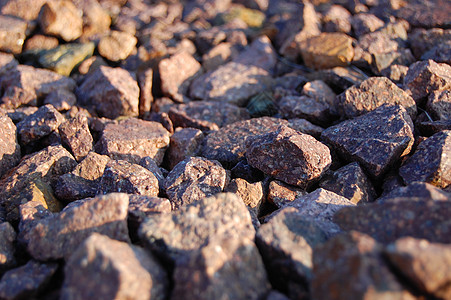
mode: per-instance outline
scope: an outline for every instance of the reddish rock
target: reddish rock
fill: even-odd
[[[429,96],[426,108],[429,113],[436,119],[446,121],[451,120],[451,89],[447,90],[437,91],[432,92]]]
[[[0,272],[5,271],[15,266],[16,264],[15,251],[16,233],[14,229],[10,223],[6,222],[1,222],[0,225]],[[0,290],[1,292],[1,287]]]
[[[141,248],[119,241],[114,240],[104,235],[94,233],[82,243],[69,258],[64,268],[64,281],[61,293],[61,299],[89,299],[93,298],[106,299],[166,299],[168,291],[168,280],[166,272],[154,258]]]
[[[444,201],[451,200],[451,193],[447,192],[432,185],[424,182],[413,182],[406,186],[401,186],[390,191],[376,200],[380,203],[388,201],[397,201],[398,199],[407,198],[414,200]]]
[[[56,47],[60,44],[57,38],[40,34],[36,34],[26,40],[23,50],[28,51],[28,50],[39,49],[46,49],[48,50]]]
[[[420,59],[423,60],[429,60],[429,59],[439,63],[444,63],[451,64],[451,40],[448,40],[443,43],[439,44],[428,51],[422,55]]]
[[[311,122],[323,125],[328,124],[332,120],[330,112],[331,107],[326,103],[304,95],[305,96],[288,96],[284,97],[279,101],[278,105],[282,116],[286,118],[304,118]]]
[[[55,90],[46,96],[44,100],[43,104],[49,104],[59,111],[65,111],[69,110],[75,105],[77,100],[76,97],[72,91],[64,90]]]
[[[15,17],[3,15],[0,15],[0,51],[10,52],[14,54],[18,54],[22,52],[22,47],[26,38],[27,28],[27,22]]]
[[[111,22],[111,18],[107,10],[102,7],[97,0],[73,0],[74,5],[83,12],[83,33],[82,38],[89,38],[97,34],[101,34],[105,32],[110,28]],[[100,1],[104,3],[106,1]]]
[[[449,11],[451,11],[451,5],[448,1],[442,0],[413,0],[409,2],[409,5],[400,5],[398,9],[393,12],[396,17],[404,19],[408,21],[412,27],[417,27],[431,28],[434,27],[449,27],[451,24],[449,17]]]
[[[5,53],[0,53],[0,75],[3,76],[8,73],[12,70],[18,65],[18,61],[14,58],[14,55]]]
[[[164,153],[170,142],[169,132],[159,123],[132,118],[130,118],[117,123],[113,123],[106,125],[103,131],[102,136],[96,145],[99,153],[107,155],[114,159],[126,160],[132,163],[139,163],[142,158],[148,156],[155,160],[159,166],[163,159]]]
[[[355,34],[355,36],[359,37],[367,33],[376,31],[377,30],[385,25],[385,23],[380,19],[374,15],[372,14],[364,13],[360,13],[355,15],[351,18],[351,24]]]
[[[164,112],[156,112],[152,111],[151,113],[144,118],[144,120],[149,121],[151,121],[159,123],[167,130],[168,130],[171,135],[174,133],[174,126],[168,114]]]
[[[90,152],[74,169],[71,174],[90,180],[96,180],[100,178],[104,172],[105,166],[110,160],[107,156],[98,154],[94,152]]]
[[[320,138],[321,134],[324,129],[322,127],[315,125],[308,121],[304,119],[294,118],[296,119],[292,119],[288,120],[289,122],[289,126],[294,129],[298,131],[312,136],[318,139]]]
[[[449,29],[433,28],[429,29],[419,28],[415,28],[410,32],[408,36],[412,51],[415,57],[419,58],[428,51],[436,46],[441,44],[445,44],[451,37],[451,30]]]
[[[449,156],[451,152],[451,131],[448,130],[437,133],[419,144],[414,154],[406,160],[402,167],[399,169],[399,173],[407,184],[417,181],[427,182],[444,189],[451,184],[451,162]]]
[[[307,194],[307,192],[297,187],[289,185],[281,181],[277,180],[272,180],[269,185],[267,197],[268,202],[274,204],[277,208],[281,208],[289,203],[293,201],[297,198],[303,196]]]
[[[156,213],[170,213],[172,210],[171,204],[169,200],[165,198],[154,197],[148,196],[138,195],[129,195],[128,221],[129,230],[133,242],[133,234],[137,234],[137,231],[140,225],[147,217],[152,215]]]
[[[328,147],[308,135],[300,133],[286,126],[281,126],[277,131],[253,137],[249,137],[246,141],[246,158],[249,164],[272,176],[289,184],[299,186],[303,188],[310,185],[319,178],[329,167],[332,161]]]
[[[351,32],[351,14],[347,9],[342,6],[338,5],[332,5],[325,13],[322,20],[324,24],[323,25],[323,31],[328,32],[342,32],[348,34]]]
[[[99,54],[110,61],[117,62],[126,59],[133,51],[137,43],[137,38],[130,34],[125,32],[117,31],[111,31],[109,34],[102,37],[99,42],[98,47]]]
[[[54,216],[48,217],[38,221],[24,236],[24,240],[27,244],[27,251],[36,259],[41,260],[58,259],[63,257],[67,259],[73,252],[75,247],[82,243],[91,233],[95,232],[100,233],[117,240],[129,242],[128,230],[126,221],[129,201],[127,194],[120,194],[115,193],[91,199],[83,200],[71,206],[67,206],[62,212]]]
[[[23,19],[29,21],[35,20],[38,16],[41,9],[42,5],[49,0],[2,0],[0,7],[0,12],[5,15],[10,15],[18,17]]]
[[[163,189],[164,181],[164,176],[162,170],[165,170],[160,168],[151,157],[143,157],[139,163],[139,165],[145,168],[151,172],[152,172],[155,177],[157,178],[160,189],[161,190]],[[166,173],[164,174],[167,174],[167,170]]]
[[[83,83],[77,88],[76,92],[79,103],[91,107],[92,105],[99,116],[113,119],[123,115],[128,116],[138,116],[139,112],[139,87],[134,77],[127,71],[121,68],[112,68],[104,66],[100,66],[97,70],[87,75]]]
[[[238,55],[238,49],[231,44],[232,43],[224,42],[215,46],[202,56],[202,66],[205,71],[209,71],[217,69],[220,66],[228,62],[232,59]]]
[[[15,124],[16,124],[23,120],[30,115],[34,113],[38,110],[38,107],[30,106],[24,106],[14,109],[7,109],[7,114]]]
[[[169,148],[167,152],[167,156],[166,160],[168,164],[169,169],[173,169],[178,163],[185,159],[189,157],[196,156],[200,149],[201,144],[204,139],[204,135],[201,130],[193,128],[177,128],[174,134],[171,136]]]
[[[5,112],[1,111],[0,114],[0,178],[19,163],[21,156],[20,147],[18,143],[17,136],[17,131],[16,127],[12,121]]]
[[[171,202],[174,209],[197,201],[203,198],[222,192],[226,184],[227,178],[226,172],[219,162],[199,157],[190,157],[177,164],[167,176],[165,182],[165,190]]]
[[[328,128],[321,135],[322,139],[347,160],[353,160],[359,162],[369,175],[376,177],[380,176],[402,157],[409,153],[413,144],[413,125],[411,119],[404,108],[400,106],[392,106],[384,105],[371,112]]]
[[[138,82],[140,90],[139,105],[139,116],[143,116],[150,112],[152,107],[152,102],[154,101],[152,93],[152,89],[153,85],[152,86],[153,76],[153,70],[149,68],[143,72],[138,73]]]
[[[364,73],[355,67],[349,68],[339,67],[335,67],[335,68],[319,71],[323,79],[327,84],[336,89],[342,91],[354,85],[359,85],[363,81],[368,78]]]
[[[54,35],[61,38],[67,42],[74,40],[81,36],[83,23],[81,12],[76,7],[71,1],[65,0],[60,1],[47,1],[42,7],[39,14],[39,25],[45,34]]]
[[[392,81],[397,84],[402,84],[407,73],[409,68],[407,66],[401,65],[393,64],[388,67],[382,70],[381,71],[381,75],[386,77]]]
[[[59,126],[58,130],[62,140],[63,145],[70,149],[75,158],[79,162],[85,158],[92,149],[93,145],[93,139],[89,130],[88,121],[87,117],[81,113],[77,113],[75,117],[64,122]]]

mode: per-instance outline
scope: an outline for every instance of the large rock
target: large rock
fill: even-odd
[[[43,5],[39,14],[39,25],[45,34],[55,35],[66,41],[71,41],[76,39],[82,35],[83,23],[82,14],[72,2],[73,1],[63,0],[61,1],[48,1]]]
[[[0,50],[3,51],[12,53],[17,54],[21,53],[24,42],[26,38],[27,28],[27,22],[18,18],[12,17],[13,16],[0,15]]]
[[[397,10],[393,12],[396,17],[404,19],[408,21],[412,27],[422,27],[426,28],[441,27],[445,27],[449,28],[451,24],[448,13],[451,9],[451,5],[448,1],[442,0],[414,0],[409,2],[409,5],[400,5]]]
[[[281,181],[277,180],[272,180],[269,184],[267,195],[267,201],[272,204],[274,204],[277,208],[281,208],[294,200],[299,197],[307,194],[307,192],[301,188],[289,185]]]
[[[11,169],[17,165],[20,160],[21,156],[20,147],[18,143],[17,136],[17,131],[16,127],[10,118],[4,112],[0,112],[0,179],[4,175]]]
[[[85,158],[93,148],[93,139],[91,134],[89,130],[88,121],[87,117],[81,113],[77,113],[74,118],[67,120],[60,125],[58,129],[63,145],[70,149],[75,158],[79,162]]]

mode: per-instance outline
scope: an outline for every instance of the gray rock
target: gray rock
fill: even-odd
[[[18,61],[14,58],[14,55],[5,53],[1,52],[3,53],[0,53],[0,75],[3,76],[7,73],[11,71],[13,69],[18,65]]]
[[[401,186],[392,190],[376,200],[378,201],[376,202],[381,203],[389,201],[396,201],[402,198],[408,198],[412,200],[416,199],[419,200],[444,201],[451,200],[451,193],[447,192],[432,185],[424,182],[413,182],[406,186]]]

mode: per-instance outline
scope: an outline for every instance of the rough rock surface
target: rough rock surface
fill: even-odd
[[[381,203],[385,201],[395,201],[398,199],[402,198],[419,199],[437,201],[445,201],[451,199],[451,193],[447,192],[432,185],[424,182],[413,182],[406,186],[402,186],[394,189],[377,199],[378,202]]]
[[[59,111],[65,111],[69,110],[75,105],[77,101],[76,97],[73,92],[65,90],[57,90],[52,92],[46,96],[43,102],[43,104],[49,104]]]
[[[93,148],[93,139],[89,130],[88,121],[87,117],[81,113],[77,113],[75,117],[71,119],[67,120],[59,126],[58,130],[62,140],[62,144],[69,148],[77,161],[83,160]]]
[[[55,35],[67,41],[71,41],[76,39],[81,36],[83,27],[83,20],[81,15],[75,5],[71,1],[64,0],[60,1],[48,1],[43,5],[39,14],[39,25],[45,34]]]
[[[426,105],[427,110],[433,117],[437,119],[446,121],[451,120],[451,88],[450,90],[436,91],[431,93],[428,99],[427,106]]]
[[[99,42],[98,47],[99,54],[103,57],[111,61],[115,62],[126,59],[133,51],[137,43],[137,38],[130,34],[125,32],[117,31],[111,31],[108,35],[104,36]]]
[[[22,47],[26,38],[27,28],[27,22],[15,17],[3,15],[0,15],[0,50],[3,51],[18,54],[22,51]]]
[[[290,202],[294,201],[298,197],[305,195],[307,192],[299,187],[291,186],[281,181],[277,180],[274,180],[270,182],[268,189],[267,199],[269,203],[274,204],[277,208],[281,208]]]
[[[10,223],[6,222],[2,222],[0,225],[0,273],[12,267],[16,264],[16,259],[14,255],[15,253],[15,249],[14,244],[16,240],[16,233],[14,229]]]
[[[204,135],[201,130],[193,128],[177,128],[173,134],[170,139],[170,144],[166,154],[166,160],[168,164],[169,169],[172,170],[176,165],[187,157],[196,156],[200,150],[201,144],[204,138]]]
[[[2,110],[0,113],[0,179],[4,175],[11,169],[17,165],[20,160],[21,156],[20,151],[20,147],[18,143],[17,134],[17,128],[9,117]]]

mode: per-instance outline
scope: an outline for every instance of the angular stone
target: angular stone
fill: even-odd
[[[204,198],[222,192],[226,184],[227,178],[226,172],[219,162],[199,157],[190,157],[177,164],[174,168],[166,177],[164,188],[174,209],[176,209]]]
[[[52,92],[46,96],[43,103],[44,105],[49,104],[53,106],[56,110],[61,111],[66,111],[71,109],[75,105],[77,101],[76,97],[72,91],[70,91],[62,89],[63,90],[56,90]]]
[[[185,98],[189,87],[192,81],[202,73],[201,66],[193,56],[185,51],[177,53],[169,58],[161,60],[158,66],[161,80],[161,91],[167,96],[178,102],[186,102]]]
[[[267,199],[269,203],[274,204],[277,208],[281,208],[289,203],[293,201],[297,198],[303,196],[307,194],[307,192],[297,187],[289,185],[281,181],[277,180],[274,180],[270,182],[268,190]]]
[[[451,120],[451,88],[450,90],[436,91],[431,93],[428,99],[427,106],[426,105],[427,110],[432,116],[438,120]]]
[[[20,205],[19,209],[20,213],[20,219],[18,228],[19,230],[18,240],[19,244],[23,244],[23,237],[26,233],[28,231],[36,224],[36,222],[44,218],[52,216],[53,214],[52,212],[43,206],[43,204],[37,201],[30,201]]]
[[[441,44],[445,44],[451,37],[451,29],[432,28],[427,30],[423,28],[414,28],[409,34],[409,42],[411,46],[412,51],[415,57],[419,58],[428,51],[436,46]]]
[[[359,117],[342,122],[323,131],[321,136],[324,141],[329,144],[345,159],[359,162],[364,169],[372,176],[377,178],[385,172],[402,157],[409,153],[413,144],[413,124],[406,110],[401,106],[393,106],[383,105],[375,110]]]
[[[38,110],[38,107],[30,106],[24,106],[14,109],[7,109],[7,114],[15,124],[16,124],[23,120],[28,116],[34,113]]]
[[[384,21],[383,21],[374,15],[373,14],[365,13],[361,13],[354,15],[351,19],[351,24],[355,34],[358,37],[370,32],[373,32],[377,30],[385,25]]]
[[[451,66],[444,64],[439,64],[431,60],[419,61],[411,65],[404,79],[404,87],[412,96],[417,103],[421,103],[423,99],[435,91],[441,91],[451,88]]]
[[[67,120],[60,125],[58,129],[62,140],[63,145],[70,149],[75,158],[79,162],[84,159],[93,148],[93,139],[89,130],[88,121],[87,117],[81,113],[77,113],[75,117],[71,119]]]
[[[41,8],[43,4],[49,0],[2,0],[1,2],[0,9],[1,13],[5,15],[10,15],[18,17],[23,19],[29,21],[35,20],[38,16]]]
[[[207,73],[194,80],[191,85],[190,96],[195,99],[210,100],[231,103],[239,106],[244,104],[250,97],[264,90],[270,86],[272,79],[271,74],[276,62],[276,53],[267,37],[261,37],[254,41],[251,45],[236,58],[232,61],[224,65],[213,71]]]
[[[379,242],[387,244],[393,242],[402,237],[409,236],[416,238],[428,239],[430,242],[445,243],[451,243],[451,221],[449,218],[451,211],[451,201],[437,201],[423,200],[413,201],[409,197],[395,201],[391,201],[382,203],[377,202],[355,207],[344,208],[334,216],[334,222],[340,226],[344,231],[357,230],[371,236]]]
[[[289,126],[294,129],[300,132],[310,135],[319,140],[321,134],[324,129],[322,127],[315,125],[308,121],[304,119],[294,118],[296,119],[292,119],[288,120],[289,122]]]
[[[214,130],[218,130],[219,128],[232,123],[249,119],[249,114],[246,109],[228,103],[224,103],[209,101],[196,101],[185,104],[181,104],[171,107],[168,113],[175,127],[191,127],[200,129],[204,131]]]
[[[262,205],[264,201],[264,196],[263,183],[261,182],[250,183],[244,179],[240,178],[235,178],[225,187],[224,192],[228,192],[237,194],[243,201],[251,212],[251,216],[255,216],[256,217],[260,215],[260,210]],[[254,225],[259,225],[259,223],[255,224],[254,220],[258,222],[259,221],[253,219]]]
[[[276,290],[271,290],[268,294],[266,298],[264,299],[269,300],[289,300],[289,298],[284,294]]]
[[[283,209],[267,223],[263,224],[258,231],[256,235],[256,243],[261,253],[267,269],[273,287],[284,292],[294,299],[299,299],[308,295],[308,285],[312,278],[312,270],[313,264],[312,259],[313,253],[313,249],[326,241],[328,236],[311,220],[297,213],[297,209],[292,207],[288,207]]]
[[[107,66],[107,64],[104,59],[100,56],[93,56],[89,58],[88,58],[81,63],[78,67],[78,72],[83,75],[85,75],[89,73],[93,73],[96,70],[101,66]]]
[[[114,240],[104,235],[94,233],[82,243],[69,258],[65,266],[65,274],[63,286],[61,292],[61,299],[89,299],[93,297],[101,299],[166,299],[168,291],[168,280],[166,272],[154,258],[141,248],[119,241]]]
[[[309,135],[303,134],[283,125],[274,132],[269,133],[253,137],[249,137],[246,141],[246,158],[250,165],[272,176],[289,184],[305,188],[321,177],[324,172],[328,169],[332,161],[330,154],[329,148]]]
[[[166,155],[167,155],[166,161],[167,161],[169,169],[171,170],[180,162],[189,157],[196,156],[200,150],[201,143],[204,139],[204,135],[201,130],[193,128],[177,128],[175,132],[170,139],[170,145]]]
[[[347,35],[342,33],[323,33],[318,36],[312,37],[300,43],[299,45],[303,60],[307,67],[315,69],[326,69],[335,67],[348,65],[351,61],[354,55],[354,49],[352,45],[353,39]]]
[[[385,252],[388,259],[393,266],[411,282],[418,288],[427,293],[441,299],[447,299],[451,297],[451,270],[449,267],[451,263],[451,245],[431,243],[425,240],[416,239],[409,237],[398,239],[395,243],[388,246]]]
[[[388,78],[395,83],[401,85],[404,80],[405,76],[407,73],[409,68],[407,66],[395,64],[393,64],[388,67],[382,70],[381,71],[381,75],[386,77]]]
[[[104,172],[99,184],[98,191],[99,194],[105,194],[115,192],[120,192],[130,194],[134,194],[152,196],[158,196],[159,192],[159,187],[158,180],[152,172],[141,166],[136,164],[132,164],[123,160],[111,160],[106,164]]]
[[[169,132],[159,123],[131,118],[116,123],[106,125],[103,131],[102,136],[96,145],[99,153],[107,155],[113,159],[127,160],[129,162],[138,164],[142,158],[149,156],[160,166],[164,156],[164,153],[170,142]]]
[[[359,85],[363,81],[368,78],[363,72],[358,69],[354,67],[350,68],[338,67],[334,68],[320,71],[323,79],[326,83],[335,89],[340,90],[344,90],[354,85]]]
[[[136,231],[131,233],[135,233],[138,229],[140,224],[149,216],[151,216],[156,213],[170,213],[172,210],[171,204],[169,200],[165,198],[154,197],[148,196],[138,195],[129,195],[128,221],[129,229]]]
[[[138,73],[138,84],[140,89],[139,106],[139,115],[143,116],[151,111],[152,103],[154,100],[152,93],[153,81],[153,70],[150,68],[142,72]]]
[[[338,107],[342,114],[349,118],[353,118],[371,111],[385,104],[394,105],[401,105],[406,109],[412,119],[416,117],[417,110],[415,102],[409,94],[404,91],[387,78],[383,77],[370,77],[361,83],[360,85],[351,87],[341,94],[337,96]]]
[[[282,98],[278,103],[280,111],[282,116],[286,118],[302,118],[306,119],[311,122],[322,125],[325,125],[330,123],[332,119],[330,112],[331,107],[326,103],[324,103],[308,96],[302,95],[304,96],[287,96]]]
[[[16,233],[14,229],[10,223],[6,222],[1,222],[0,225],[0,272],[8,270],[16,265],[15,250]]]
[[[439,27],[449,27],[451,24],[449,17],[449,12],[451,9],[451,5],[448,1],[442,0],[413,0],[409,2],[409,5],[400,5],[399,9],[395,10],[393,13],[396,17],[404,19],[408,21],[412,27],[422,27],[426,28]]]
[[[11,270],[4,274],[0,282],[0,297],[5,300],[22,299],[31,299],[35,297],[39,291],[46,287],[50,282],[52,277],[56,272],[58,268],[58,263],[42,263],[32,260],[31,259],[28,263],[22,266]]]
[[[20,147],[18,143],[17,136],[17,131],[16,127],[10,118],[2,110],[0,113],[0,178],[19,163],[21,156]]]
[[[412,200],[419,200],[442,201],[446,201],[451,200],[451,193],[447,192],[432,185],[424,182],[413,182],[408,185],[400,187],[392,190],[386,194],[376,200],[380,203],[388,201],[396,201],[399,199],[408,198]]]
[[[63,39],[67,42],[74,40],[81,36],[83,23],[82,14],[71,1],[65,0],[60,1],[48,1],[43,5],[39,14],[39,25],[45,34],[54,35]]]
[[[302,94],[306,95],[318,101],[332,107],[330,109],[333,113],[335,104],[335,94],[331,88],[322,80],[315,80],[306,83],[302,88]]]
[[[4,76],[5,74],[10,72],[12,70],[18,65],[18,61],[14,58],[14,55],[5,53],[0,53],[0,76]]]
[[[16,108],[22,105],[28,105],[37,106],[37,100],[47,95],[56,90],[65,89],[70,91],[74,90],[76,84],[74,80],[60,75],[51,71],[43,69],[34,68],[30,66],[23,65],[19,65],[11,72],[0,78],[0,88],[3,92],[2,97],[2,106],[9,108]]]
[[[103,57],[111,61],[115,62],[126,59],[133,51],[137,43],[137,38],[130,34],[125,32],[117,31],[111,31],[109,34],[101,38],[98,47],[99,54]]]
[[[105,117],[113,119],[123,115],[130,116],[137,116],[139,113],[139,87],[134,77],[127,71],[121,68],[113,68],[105,66],[100,66],[97,70],[87,75],[83,83],[77,88],[76,93],[80,104],[88,106],[93,106],[100,117]]]
[[[441,188],[445,188],[451,184],[451,162],[450,158],[451,152],[451,131],[447,130],[437,133],[419,144],[414,154],[410,157],[407,160],[399,170],[399,173],[407,184],[411,183],[415,181],[420,181],[430,183]]]
[[[110,160],[108,156],[98,154],[94,152],[90,152],[74,169],[71,173],[75,175],[86,179],[94,181],[100,179],[104,172],[105,166]]]
[[[3,51],[18,54],[22,51],[22,47],[26,38],[27,22],[15,17],[3,15],[0,15],[0,50]]]
[[[91,233],[96,232],[121,241],[129,242],[128,230],[126,221],[129,201],[126,194],[114,193],[79,202],[75,205],[66,207],[62,212],[53,216],[40,220],[28,231],[24,237],[27,247],[28,252],[36,259],[41,260],[58,259],[63,257],[67,259],[73,252],[75,247],[82,243]]]
[[[434,47],[422,55],[420,59],[423,60],[428,60],[430,59],[436,62],[440,63],[444,63],[451,64],[451,40],[447,40],[447,41]]]
[[[68,203],[77,200],[93,197],[97,194],[98,186],[98,182],[91,181],[79,176],[70,173],[60,176],[55,186],[55,195],[58,199],[64,203]]]
[[[384,261],[381,252],[381,246],[377,244],[375,240],[368,236],[358,232],[351,232],[351,233],[338,236],[330,240],[326,243],[316,249],[313,258],[313,271],[314,277],[311,285],[312,299],[319,299],[404,299],[412,300],[416,298],[405,289],[390,270]]]
[[[326,32],[341,32],[349,34],[351,31],[351,14],[347,9],[342,6],[338,5],[332,5],[325,13],[322,20],[323,24],[323,30]]]

